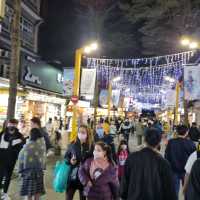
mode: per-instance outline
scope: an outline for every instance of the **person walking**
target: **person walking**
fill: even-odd
[[[19,164],[18,171],[21,176],[22,182],[20,191],[20,195],[23,197],[28,197],[28,200],[39,200],[41,196],[45,194],[44,181],[44,174],[46,159],[46,148],[45,141],[43,135],[40,130],[40,129],[36,128],[32,128],[30,132],[30,137],[28,143],[24,146],[19,155]]]
[[[53,145],[51,143],[49,135],[41,126],[41,120],[37,117],[33,117],[31,120],[31,129],[36,128],[40,130],[44,138],[46,147],[47,155],[48,156],[52,155],[53,153],[54,155],[53,150]]]
[[[17,128],[18,122],[16,119],[13,119],[9,120],[6,127],[4,131],[0,133],[0,189],[1,193],[0,196],[2,200],[10,200],[10,198],[8,194],[8,191],[11,179],[12,174],[18,157],[18,155],[23,146],[25,142],[23,135],[21,134]]]
[[[127,159],[129,154],[129,150],[127,141],[125,140],[121,140],[118,148],[117,156],[118,172],[118,176],[120,183],[121,181],[121,179],[124,175],[124,169],[125,163]]]
[[[87,159],[91,157],[92,157],[93,147],[93,139],[90,132],[89,128],[85,125],[81,125],[78,130],[78,134],[76,140],[71,143],[68,148],[64,156],[67,161],[68,164],[71,165],[72,169],[71,175],[70,175],[67,189],[66,190],[66,200],[72,200],[77,189],[78,191],[79,189],[80,200],[85,200],[85,198],[83,194],[83,187],[81,183],[80,182],[78,175],[78,170],[81,164],[82,163]]]
[[[120,131],[123,135],[125,140],[128,142],[129,142],[129,137],[131,132],[132,126],[132,125],[127,117],[124,122],[121,124]]]
[[[177,199],[178,199],[180,187],[180,182],[182,182],[182,186],[184,184],[185,170],[185,168],[184,170],[187,161],[191,153],[193,153],[196,149],[195,145],[191,140],[187,138],[188,132],[188,131],[187,127],[183,125],[179,125],[178,127],[177,125],[177,138],[169,140],[165,153],[165,157],[169,162],[172,168],[173,174],[174,183],[176,191]]]
[[[145,139],[146,147],[139,151],[131,154],[130,155],[127,160],[125,166],[124,176],[122,178],[120,193],[122,200],[176,200],[176,196],[175,189],[173,183],[172,172],[169,163],[161,155],[157,150],[160,144],[161,140],[161,135],[157,129],[151,128],[146,131]]]
[[[119,198],[118,192],[119,190],[119,184],[117,176],[117,170],[115,165],[113,161],[112,160],[111,150],[109,146],[102,142],[99,142],[95,144],[95,148],[93,153],[94,157],[87,160],[81,166],[79,170],[79,178],[81,182],[84,187],[84,193],[88,200],[118,200]]]
[[[135,127],[137,140],[137,144],[138,146],[142,145],[143,141],[144,133],[144,128],[140,117],[139,120],[135,123]]]
[[[196,160],[192,168],[191,173],[189,178],[189,182],[187,186],[187,188],[185,194],[185,200],[199,200],[200,198],[200,160],[198,160],[200,159]]]

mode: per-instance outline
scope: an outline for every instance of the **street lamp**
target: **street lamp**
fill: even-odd
[[[94,51],[98,49],[98,44],[96,43],[91,43],[91,44],[82,48],[77,49],[75,53],[75,62],[74,75],[74,79],[73,96],[76,97],[78,100],[79,96],[80,79],[81,69],[81,62],[82,56],[84,53],[87,54],[92,53],[90,52]],[[74,102],[73,108],[72,125],[72,132],[70,136],[70,141],[74,141],[76,137],[77,133],[77,107],[75,103]]]
[[[195,49],[199,48],[199,43],[191,38],[187,37],[183,37],[180,42],[182,46],[189,47],[191,49]]]

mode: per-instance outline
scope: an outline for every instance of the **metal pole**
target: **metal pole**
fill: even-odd
[[[108,119],[110,122],[110,117],[111,105],[112,91],[112,83],[110,80],[109,84],[108,93]]]
[[[178,115],[179,101],[180,87],[179,81],[178,83],[177,81],[176,88],[176,100],[175,111],[174,116],[175,114],[174,119],[175,117],[174,121],[174,124],[177,125],[178,125]]]
[[[82,49],[77,49],[75,55],[75,61],[74,76],[74,80],[73,95],[79,97],[80,78],[81,68]],[[70,137],[70,141],[74,141],[77,135],[77,105],[74,104],[73,107],[72,125],[72,131]]]

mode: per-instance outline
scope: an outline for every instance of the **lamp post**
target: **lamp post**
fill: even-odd
[[[73,95],[74,100],[75,99],[77,99],[78,102],[79,97],[80,80],[81,68],[81,62],[83,53],[85,53],[87,54],[91,52],[96,50],[98,47],[99,46],[95,43],[90,44],[90,45],[83,48],[77,49],[75,53],[75,60],[74,77]],[[72,131],[70,137],[70,141],[74,141],[76,137],[77,133],[77,106],[76,104],[77,102],[74,102],[73,107],[72,125]]]

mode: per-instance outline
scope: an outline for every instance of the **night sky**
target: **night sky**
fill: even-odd
[[[41,12],[44,22],[40,27],[39,42],[39,53],[44,60],[50,61],[54,61],[56,60],[61,61],[63,65],[69,67],[73,66],[74,62],[74,55],[75,49],[80,47],[87,42],[90,37],[90,34],[85,24],[78,21],[77,16],[77,7],[79,10],[79,0],[43,0]],[[128,38],[120,35],[119,34],[127,32],[134,33],[134,27],[127,23],[118,7],[116,7],[112,12],[112,14],[108,21],[106,21],[105,26],[107,26],[104,31],[101,35],[101,40],[106,43],[103,48],[101,48],[100,56],[107,57],[118,57],[116,58],[126,57],[139,56],[141,52],[138,52],[138,46],[141,44],[135,42],[139,42],[138,38],[135,39],[131,42]],[[109,0],[113,3],[117,3],[118,0]],[[127,46],[123,47],[126,42]],[[117,33],[117,34],[113,36],[113,33]],[[135,36],[138,37],[136,33]],[[114,41],[113,43],[112,38]]]
[[[45,22],[40,26],[39,43],[39,49],[40,49],[39,53],[42,57],[44,59],[48,61],[52,61],[56,60],[60,61],[65,65],[72,66],[73,62],[73,53],[75,49],[79,46],[79,40],[77,32],[79,28],[76,28],[76,19],[74,7],[73,0],[45,0],[42,6],[41,14]]]

